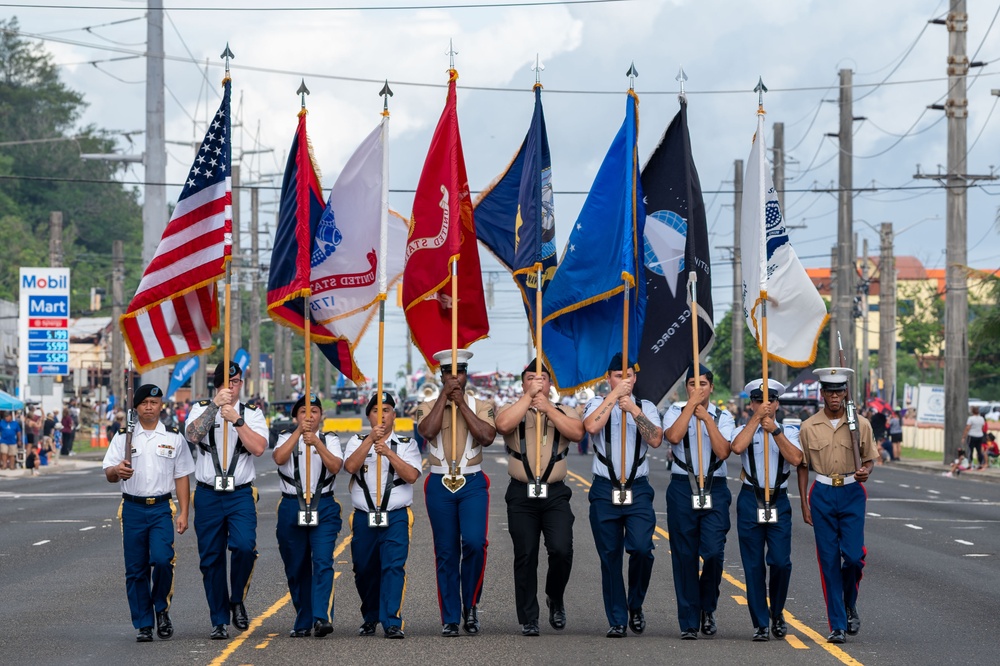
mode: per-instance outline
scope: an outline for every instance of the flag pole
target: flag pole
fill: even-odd
[[[224,341],[223,346],[224,350],[223,367],[223,389],[229,389],[230,385],[229,378],[229,367],[231,355],[230,340],[230,316],[232,259],[231,252],[233,243],[231,226],[230,233],[225,242],[229,250],[229,258],[225,260],[224,299]],[[222,464],[228,464],[228,441],[229,427],[224,421],[223,435]],[[235,57],[232,53],[227,42],[226,48],[221,56],[225,61],[225,73],[224,82],[230,75],[230,59]],[[228,474],[223,474],[222,481],[222,488],[226,490],[229,482]]]
[[[688,286],[690,291],[692,331],[694,381],[696,390],[700,388],[700,354],[697,297],[697,272],[692,270],[688,277]],[[703,434],[701,424],[696,423],[696,431],[698,470],[699,504],[704,506],[704,476],[703,453]]]
[[[311,415],[311,332],[310,291],[303,295],[304,343],[304,378],[303,385],[306,411],[307,415]],[[304,499],[306,506],[306,523],[311,524],[310,508],[312,497],[311,464],[312,456],[307,444],[305,448],[305,464]],[[300,96],[301,102],[300,114],[306,114],[305,94],[310,94],[303,80],[297,92]]]
[[[458,259],[453,259],[451,263],[451,306],[451,371],[453,375],[457,375],[458,322]],[[454,479],[457,475],[457,413],[458,409],[456,401],[452,400],[451,408],[451,475]],[[461,399],[465,398],[464,394]]]
[[[768,372],[769,358],[767,340],[767,277],[766,222],[764,211],[766,204],[765,179],[766,157],[763,150],[758,149],[758,200],[760,204],[757,211],[759,230],[760,285],[759,298],[761,309],[761,322],[760,345],[762,356],[762,401],[770,406],[770,396]],[[771,493],[769,473],[771,436],[764,428],[763,439],[763,454],[764,468],[763,475],[765,520],[770,520],[770,505]],[[768,91],[761,78],[754,90],[758,93],[758,107],[757,140],[762,141],[764,126],[763,119],[765,112],[763,106],[763,94]]]
[[[542,373],[542,305],[543,301],[542,286],[542,263],[536,263],[535,318],[535,348],[536,358],[535,371],[536,377],[540,377]],[[536,435],[535,468],[535,490],[536,496],[541,492],[541,453],[543,437],[542,428],[542,413],[536,409],[535,413]]]
[[[379,273],[379,314],[377,380],[377,425],[381,427],[383,420],[383,397],[384,383],[383,378],[384,360],[385,308],[387,295],[385,262],[387,254],[388,194],[388,121],[390,114],[388,108],[388,98],[393,94],[386,81],[379,94],[384,100],[381,135],[382,149],[382,181],[380,223],[380,254],[378,259]],[[382,478],[382,455],[376,455],[376,491],[375,506],[376,524],[381,526]]]

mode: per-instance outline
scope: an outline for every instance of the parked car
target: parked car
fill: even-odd
[[[341,387],[334,390],[332,397],[333,406],[337,415],[348,412],[360,415],[363,411],[364,405],[364,401],[356,387]]]
[[[276,444],[278,436],[282,431],[293,430],[295,426],[292,416],[291,410],[296,401],[294,400],[285,400],[272,402],[271,406],[275,411],[274,415],[270,417],[269,432],[269,447],[274,448]]]

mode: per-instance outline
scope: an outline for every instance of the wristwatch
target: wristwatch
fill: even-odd
[[[782,432],[782,427],[780,426],[776,426],[776,427],[771,433],[772,436],[776,436],[778,434]]]
[[[243,426],[245,425],[245,421],[243,417],[239,417],[234,423],[234,427],[238,428]]]

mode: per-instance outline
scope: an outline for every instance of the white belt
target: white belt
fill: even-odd
[[[837,487],[855,483],[856,479],[853,474],[849,475],[833,475],[829,476],[817,474],[815,480],[825,485],[833,486]]]
[[[481,465],[477,464],[468,466],[460,467],[458,469],[459,473],[463,475],[473,474],[481,471]],[[435,474],[449,474],[450,470],[448,467],[440,465],[430,465],[430,473]]]

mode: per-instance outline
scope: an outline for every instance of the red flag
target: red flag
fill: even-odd
[[[451,348],[451,263],[458,262],[458,348],[466,348],[474,342],[487,336],[489,331],[472,205],[457,118],[456,89],[457,71],[451,69],[446,104],[435,131],[416,190],[405,258],[403,285],[403,300],[406,317],[414,342],[430,367],[436,369],[439,364],[431,357],[436,352]]]
[[[119,320],[120,328],[139,372],[213,349],[212,334],[218,327],[218,293],[215,283],[225,274],[225,261],[230,261],[232,228],[231,215],[230,78],[225,78],[223,100],[198,152],[172,216],[126,312]]]

